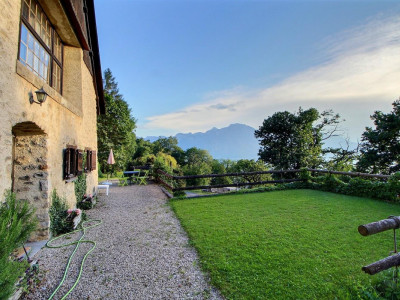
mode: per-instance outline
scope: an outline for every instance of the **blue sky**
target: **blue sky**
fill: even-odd
[[[346,119],[342,126],[348,136],[354,141],[359,139],[364,127],[372,124],[368,117],[376,110],[390,111],[392,102],[400,96],[400,5],[399,1],[369,0],[352,1],[328,0],[321,1],[283,0],[278,1],[210,0],[127,0],[123,1],[95,0],[102,67],[111,69],[118,82],[120,91],[132,109],[133,116],[138,120],[137,136],[157,135],[172,135],[179,132],[203,132],[213,127],[221,128],[233,123],[242,123],[258,128],[264,119],[277,111],[287,110],[293,112],[300,106],[304,108],[333,109]]]

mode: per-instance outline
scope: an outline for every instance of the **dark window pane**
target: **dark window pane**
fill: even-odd
[[[26,1],[23,2],[22,13],[23,17],[25,17],[28,21],[29,15],[29,6],[26,2]]]

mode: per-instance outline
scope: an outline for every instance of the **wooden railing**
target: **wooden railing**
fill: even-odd
[[[327,174],[342,175],[354,177],[367,177],[372,178],[387,179],[391,176],[389,175],[373,174],[357,172],[348,172],[334,171],[328,170],[310,169],[305,169],[310,172],[311,172]]]
[[[325,170],[313,169],[303,169],[281,170],[258,171],[254,172],[231,173],[217,174],[190,175],[184,176],[175,176],[159,169],[157,171],[159,183],[166,187],[168,189],[174,192],[177,191],[189,190],[204,189],[216,188],[249,186],[269,184],[287,183],[303,181],[303,179],[293,178],[289,179],[265,180],[230,183],[222,184],[187,186],[182,186],[177,182],[184,180],[192,179],[213,178],[228,177],[243,178],[246,176],[273,174],[278,174],[295,173],[301,172],[303,170],[314,173],[328,174],[341,175],[355,177],[364,177],[386,179],[390,177],[390,175],[371,174],[367,173],[353,172],[346,172]]]

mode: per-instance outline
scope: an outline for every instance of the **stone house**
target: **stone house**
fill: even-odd
[[[105,111],[103,94],[102,79],[94,6],[94,0],[0,0],[0,192],[2,196],[7,189],[14,191],[19,199],[27,200],[34,205],[39,222],[39,229],[31,240],[47,239],[49,235],[49,208],[51,204],[51,192],[55,189],[59,195],[65,197],[70,207],[75,207],[76,203],[74,188],[76,177],[84,171],[87,176],[87,193],[96,192],[97,183],[96,157],[97,145],[96,117]],[[47,95],[45,101],[41,103],[43,95]]]

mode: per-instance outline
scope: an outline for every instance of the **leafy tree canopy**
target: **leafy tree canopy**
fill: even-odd
[[[272,165],[277,169],[298,169],[304,167],[316,167],[320,165],[322,161],[322,150],[323,140],[336,135],[340,116],[334,113],[330,110],[319,113],[317,109],[313,108],[304,110],[301,107],[297,113],[291,113],[287,111],[282,112],[278,112],[267,118],[255,133],[256,138],[258,138],[261,147],[259,151],[259,157],[265,162]]]
[[[345,139],[346,145],[340,145],[340,147],[336,148],[331,147],[323,149],[323,153],[324,155],[328,154],[329,155],[323,163],[323,167],[327,169],[332,170],[350,172],[354,170],[355,164],[359,156],[359,147],[355,148],[351,148],[350,145],[349,139]]]
[[[267,167],[262,161],[258,160],[258,161],[246,159],[241,159],[236,162],[228,171],[230,172],[237,173],[242,173],[262,171],[267,171],[268,169]],[[271,180],[271,176],[268,174],[256,174],[252,175],[245,175],[241,177],[238,178],[240,183],[241,182],[255,182],[262,181]]]
[[[153,153],[153,144],[149,141],[142,138],[137,138],[136,141],[136,150],[133,156],[133,158],[134,160],[138,158],[140,158]]]
[[[193,165],[205,163],[210,166],[211,166],[213,159],[209,152],[206,150],[201,149],[194,147],[190,148],[185,151],[185,161],[187,165]]]
[[[386,114],[380,111],[376,111],[371,117],[374,122],[375,128],[367,127],[362,136],[361,153],[360,159],[357,165],[358,169],[365,172],[389,174],[400,171],[400,99],[392,103],[393,109],[391,112]]]
[[[178,141],[176,137],[174,137],[170,136],[165,138],[161,137],[157,140],[153,142],[153,153],[156,154],[159,152],[162,152],[170,155],[176,151],[182,150],[178,145]]]
[[[211,165],[211,170],[212,174],[223,174],[227,173],[227,171],[223,162],[219,160],[214,159]],[[229,177],[216,177],[211,179],[211,183],[212,185],[227,184],[231,184],[232,182],[231,178]]]
[[[131,159],[134,152],[135,142],[135,137],[134,130],[136,127],[136,121],[131,115],[131,110],[121,94],[119,92],[117,83],[109,68],[104,71],[104,92],[106,109],[106,113],[98,117],[97,125],[98,137],[98,159],[101,165],[102,171],[107,171],[107,161],[110,149],[113,149],[117,169],[124,169],[129,160]]]

